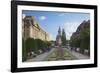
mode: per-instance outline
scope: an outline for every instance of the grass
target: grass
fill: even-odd
[[[55,49],[50,55],[49,54],[45,60],[46,61],[56,61],[58,56],[57,53],[57,49]],[[64,48],[64,60],[75,60],[77,58],[74,56],[66,50]]]
[[[75,60],[76,58],[76,57],[72,55],[72,54],[67,51],[66,52],[64,56],[66,60]]]
[[[45,60],[48,61],[55,61],[57,56],[56,53],[58,51],[54,50],[50,55],[49,54]]]

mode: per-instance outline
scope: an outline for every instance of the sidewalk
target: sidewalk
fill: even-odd
[[[72,51],[68,49],[66,49],[66,50],[78,59],[89,59],[89,56],[84,55],[78,52]]]
[[[33,62],[38,61],[42,61],[51,53],[56,49],[54,48],[52,48],[51,51],[43,53],[44,54],[41,54],[34,58],[30,59],[29,59],[25,62]]]

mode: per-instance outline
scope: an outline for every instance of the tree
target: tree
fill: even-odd
[[[86,48],[89,52],[88,54],[90,54],[90,22],[89,20],[84,22],[83,20],[83,23],[80,24],[76,31],[76,32],[73,33],[71,37],[70,42],[71,47],[79,47],[80,48],[80,52],[83,53],[84,53],[84,51]]]
[[[90,33],[89,29],[86,29],[82,30],[80,34],[81,38],[81,45],[80,43],[81,50],[82,50],[86,49],[90,51]]]
[[[29,38],[26,40],[26,44],[25,42],[27,52],[31,52],[32,51],[37,52],[37,41],[36,40],[32,38]]]
[[[27,51],[26,50],[24,38],[22,38],[22,61],[25,61],[27,57]]]

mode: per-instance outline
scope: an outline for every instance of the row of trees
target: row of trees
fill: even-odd
[[[27,55],[28,53],[33,51],[35,54],[40,54],[39,50],[41,50],[43,52],[47,51],[48,49],[49,51],[49,46],[52,44],[50,42],[41,40],[39,39],[27,38],[29,39],[25,40],[23,38],[22,43],[22,54],[23,56],[22,55],[23,59],[24,62],[27,58]]]
[[[86,22],[83,24],[83,22],[80,26],[82,27],[79,27],[75,33],[73,34],[75,35],[72,35],[70,42],[71,47],[75,47],[78,48],[76,47],[80,48],[80,52],[83,53],[84,53],[84,50],[88,50],[88,56],[90,53],[90,28],[89,24],[90,26],[89,21],[88,21]],[[79,30],[78,31],[78,29],[79,29]]]

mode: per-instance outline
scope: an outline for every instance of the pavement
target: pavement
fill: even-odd
[[[36,58],[29,59],[25,62],[34,62],[37,61],[35,62],[39,61],[43,61],[46,57],[47,59],[48,55],[49,55],[57,48],[53,48],[48,52],[46,52],[35,57]],[[78,59],[89,59],[89,56],[85,55],[82,54],[73,50],[67,49],[68,48],[62,48],[67,50],[65,51],[67,51]]]
[[[66,50],[78,59],[89,59],[90,57],[86,55],[80,53],[73,50],[67,49],[66,47]]]
[[[46,52],[37,56],[34,58],[26,60],[26,62],[36,62],[34,61],[38,62],[36,61],[42,61],[50,54],[56,49],[54,48],[53,48],[48,52]]]

